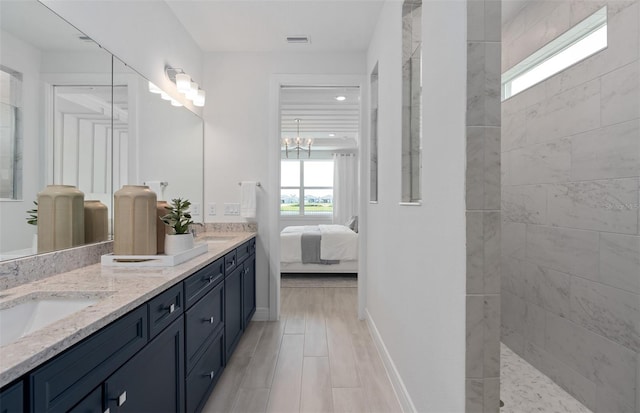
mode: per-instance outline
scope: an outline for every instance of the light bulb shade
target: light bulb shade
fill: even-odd
[[[313,144],[313,138],[307,138],[306,141],[306,145],[309,146]]]
[[[176,82],[177,90],[182,93],[186,93],[190,90],[191,80],[190,76],[187,74],[183,73],[179,73],[177,74],[176,75]]]
[[[191,82],[189,91],[185,93],[185,96],[189,99],[193,101],[197,96],[199,88],[198,84],[195,82]]]
[[[149,80],[148,84],[148,88],[149,92],[153,93],[158,94],[162,93],[162,90],[157,86],[151,82]]]
[[[193,99],[193,102],[194,106],[201,107],[202,107],[206,104],[205,103],[206,94],[204,90],[198,90],[197,96]]]
[[[172,99],[167,93],[163,92],[161,92],[160,95],[163,100],[172,100]]]
[[[290,138],[286,137],[282,139],[283,144],[287,146],[290,145],[291,142]]]
[[[171,105],[176,107],[180,107],[183,106],[180,102],[174,99],[171,99]]]

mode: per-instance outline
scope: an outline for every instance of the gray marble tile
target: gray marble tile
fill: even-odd
[[[596,402],[596,384],[569,367],[564,363],[547,352],[543,348],[532,343],[527,343],[525,351],[525,359],[529,362],[548,378],[558,385],[576,400],[571,400],[567,398],[562,398],[570,405],[574,404],[571,402],[581,403],[588,409],[594,409]],[[580,411],[578,406],[573,406],[569,411]]]
[[[601,80],[601,99],[602,125],[610,125],[638,118],[640,109],[640,74],[637,61],[632,63],[603,76]]]
[[[549,98],[545,101],[531,107],[527,110],[526,135],[528,143],[539,143],[579,133],[600,127],[600,79],[595,80],[579,85],[574,88],[558,94]]]
[[[483,302],[483,315],[484,337],[482,346],[483,352],[483,362],[484,366],[483,373],[484,378],[499,378],[500,356],[500,295],[485,295]]]
[[[575,180],[588,180],[612,178],[622,178],[640,175],[640,138],[640,123],[638,119],[626,122],[576,135],[571,138],[571,177]],[[640,107],[636,105],[636,112],[640,111]]]
[[[484,379],[483,400],[483,411],[486,413],[498,413],[500,409],[500,380],[499,376],[494,378],[488,378]],[[500,351],[499,343],[498,342],[498,355]],[[499,361],[499,355],[498,358]]]
[[[590,413],[590,410],[572,397],[549,378],[543,374],[505,345],[502,345],[501,354],[501,397],[505,405],[500,411],[506,413],[544,412],[571,413]],[[596,390],[594,384],[592,393]]]
[[[480,295],[467,295],[466,302],[466,377],[482,379],[484,376],[484,352],[483,348],[484,342],[484,333],[485,329],[484,322],[484,296]]]
[[[467,126],[487,126],[485,123],[485,86],[486,82],[485,65],[485,47],[486,43],[482,42],[467,42],[467,101],[466,118]]]
[[[610,391],[607,391],[598,386],[595,392],[595,402],[594,413],[637,413],[637,410],[631,405],[627,404],[616,394]]]
[[[512,222],[506,220],[502,220],[502,232],[501,236],[502,254],[505,257],[511,257],[521,259],[525,258],[525,250],[526,224],[522,223]],[[503,219],[506,217],[503,214]]]
[[[503,186],[502,191],[502,211],[506,220],[516,222],[531,224],[547,224],[547,190],[545,185],[518,185],[516,186]]]
[[[501,301],[501,341],[518,353],[522,354],[524,350],[523,322],[525,311],[525,301],[507,291],[502,291],[500,295]]]
[[[560,360],[579,373],[595,383],[598,388],[617,395],[623,404],[635,405],[635,395],[636,353],[599,335],[579,326],[572,322],[548,312],[546,322],[545,349]]]
[[[473,0],[467,2],[467,41],[485,41],[485,0]]]
[[[501,291],[507,291],[521,298],[524,298],[525,287],[524,282],[523,267],[524,263],[519,259],[503,256],[501,266]]]
[[[511,52],[512,47],[507,47],[512,45],[520,37],[525,34],[525,14],[523,9],[520,9],[516,14],[506,21],[501,25],[502,33],[501,32],[502,41],[505,46],[505,55],[507,52]],[[509,69],[509,67],[503,66],[503,71]]]
[[[483,292],[486,294],[499,294],[500,290],[500,274],[501,252],[501,213],[498,211],[483,212]]]
[[[570,303],[570,281],[571,277],[567,274],[540,266],[529,262],[524,262],[524,269],[525,293],[525,299],[528,303],[532,303],[539,306],[560,316],[569,317],[571,308]]]
[[[551,225],[583,229],[631,234],[638,234],[638,215],[633,206],[637,204],[638,196],[638,178],[577,182],[549,186],[548,199],[548,218]]]
[[[484,0],[484,40],[494,42],[500,42],[501,38],[502,14],[501,0]]]
[[[571,164],[571,143],[569,139],[561,139],[559,140],[529,146],[504,153],[503,156],[509,156],[509,170],[506,178],[509,185],[517,185],[547,183],[566,182],[570,180]]]
[[[608,233],[600,233],[600,268],[598,281],[611,286],[619,288],[638,294],[640,293],[640,251],[640,237]]]
[[[499,210],[501,197],[501,155],[500,151],[501,131],[500,127],[484,127],[484,142],[483,151],[484,155],[483,170],[483,176],[484,198],[483,208],[487,210]]]
[[[591,277],[596,276],[598,272],[599,236],[597,232],[589,231],[531,225],[527,225],[526,238],[526,258],[533,263],[544,267],[571,274]]]
[[[511,99],[502,104],[502,128],[501,149],[503,152],[523,147],[526,143],[526,131],[525,127],[526,119],[526,109],[514,110],[509,110]]]
[[[604,285],[577,277],[573,277],[571,281],[571,320],[578,324],[611,340],[635,352],[640,352],[640,295]]]
[[[481,212],[475,212],[467,211],[466,216],[466,265],[467,269],[466,274],[467,279],[466,290],[467,294],[482,294],[484,289],[484,256],[483,233],[483,220],[484,214]]]
[[[524,323],[523,332],[525,341],[530,344],[533,344],[540,347],[544,347],[545,337],[545,323],[546,315],[545,310],[541,307],[532,303],[528,302],[525,304]]]
[[[479,210],[484,209],[484,143],[485,127],[467,127],[467,145],[466,150],[467,154],[466,163],[466,206],[467,210]]]
[[[501,127],[501,66],[500,62],[501,56],[501,44],[498,42],[485,43],[485,64],[484,71],[485,75],[484,86],[484,126],[490,126]]]
[[[465,393],[466,397],[465,404],[465,413],[483,413],[484,399],[484,383],[482,379],[465,379]]]

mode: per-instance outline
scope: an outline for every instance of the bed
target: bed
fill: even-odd
[[[358,273],[358,234],[348,227],[343,225],[311,225],[309,226],[291,226],[284,228],[281,232],[281,273]]]

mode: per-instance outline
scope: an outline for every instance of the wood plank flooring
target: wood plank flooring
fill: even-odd
[[[251,322],[203,410],[203,413],[348,413],[389,413],[402,412],[365,321],[357,320],[357,288],[311,288],[281,288],[281,320],[274,322]]]

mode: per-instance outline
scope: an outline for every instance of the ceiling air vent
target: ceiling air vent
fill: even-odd
[[[310,43],[310,39],[309,36],[287,36],[286,39],[287,43],[294,44],[306,44]]]

